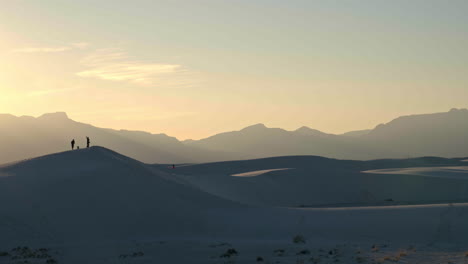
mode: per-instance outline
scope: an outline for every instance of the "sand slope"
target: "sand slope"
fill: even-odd
[[[210,163],[178,167],[174,170],[154,165],[208,192],[221,197],[246,204],[273,206],[344,206],[351,205],[384,204],[389,200],[400,203],[429,203],[445,201],[468,201],[468,181],[466,181],[464,167],[455,171],[456,166],[467,165],[459,159],[425,158],[398,160],[353,161],[329,159],[313,156],[289,156],[252,160]],[[451,166],[451,171],[439,172],[448,177],[425,177],[428,175],[393,173],[395,174],[371,173],[378,169],[388,169],[420,167],[425,166],[426,171],[440,170],[440,166]],[[237,175],[245,177],[232,177]]]
[[[165,173],[149,167],[142,163],[101,147],[93,148],[54,154],[6,166],[0,168],[0,223],[1,235],[1,240],[30,239],[50,239],[56,241],[93,237],[108,238],[143,237],[155,235],[171,234],[176,230],[178,234],[189,234],[193,231],[203,229],[207,212],[219,207],[225,208],[236,207],[234,203],[223,200],[179,182],[175,182]]]
[[[345,178],[342,173],[350,169],[374,168],[382,163],[395,166],[404,163],[392,161],[376,161],[364,166],[359,162],[345,161],[339,167],[336,161],[315,157],[285,157],[272,161],[267,159],[247,162],[230,162],[181,167],[174,170],[144,164],[101,147],[59,153],[0,167],[0,249],[11,248],[21,245],[58,248],[65,254],[60,257],[63,263],[116,263],[119,253],[125,253],[125,247],[162,240],[177,241],[192,240],[200,247],[204,241],[257,241],[254,243],[269,243],[268,241],[289,241],[293,235],[300,234],[315,242],[334,241],[364,243],[388,242],[395,243],[439,243],[464,244],[468,235],[468,204],[450,204],[403,206],[329,208],[286,208],[240,204],[223,197],[230,195],[238,195],[255,191],[266,190],[272,186],[282,185],[284,190],[277,194],[278,199],[292,193],[291,185],[296,188],[302,184],[305,190],[313,188],[303,182],[309,174],[316,181],[322,177],[326,178],[326,168],[333,168],[332,182],[339,177]],[[201,177],[203,170],[210,170],[214,172],[206,176],[233,179],[236,187],[245,187],[239,191],[217,196],[200,183],[196,185],[190,178]],[[253,177],[232,177],[236,173],[264,169],[274,164],[280,168],[296,168],[291,170],[273,171]],[[342,194],[340,190],[326,189],[326,184],[314,188],[327,198]],[[282,180],[282,173],[291,173],[300,170],[305,176],[294,180]],[[416,176],[423,179],[453,181],[453,189],[462,182],[458,179],[438,178]],[[430,164],[453,163],[457,161],[435,159]],[[175,247],[170,255],[177,259],[178,251],[184,249]],[[174,173],[191,170],[195,174],[188,176]],[[404,161],[408,164],[422,164],[422,160]],[[257,179],[263,179],[267,182],[271,185],[258,185]],[[219,190],[227,191],[226,183],[221,182]],[[106,257],[89,260],[89,256],[101,255]],[[352,177],[344,185],[351,190]],[[379,174],[362,174],[369,178]],[[226,176],[219,176],[219,171],[225,171]],[[254,186],[249,189],[247,182]],[[312,165],[317,171],[310,170]]]

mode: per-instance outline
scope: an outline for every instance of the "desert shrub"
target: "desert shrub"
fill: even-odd
[[[5,257],[11,255],[7,252],[0,252],[0,257]]]
[[[262,262],[265,260],[261,257],[257,257],[256,260],[258,262]]]
[[[46,253],[41,253],[43,254],[36,254],[36,258],[45,259],[51,258],[51,256]]]
[[[301,251],[296,254],[298,255],[310,255],[311,252],[309,250],[305,249],[306,250],[301,250]]]
[[[134,252],[132,255],[132,257],[139,257],[144,256],[144,253],[140,251],[141,252]]]
[[[230,249],[229,249],[219,257],[225,258],[229,258],[233,256],[237,256],[238,254],[237,250],[232,248]]]
[[[50,258],[46,260],[46,264],[57,264],[58,263],[57,260],[53,259],[54,258]]]
[[[398,255],[396,256],[387,256],[383,257],[383,261],[382,262],[388,261],[393,262],[399,262],[400,260],[400,256]]]
[[[306,242],[306,240],[304,236],[300,235],[297,235],[293,237],[293,243],[298,244],[305,244]]]
[[[227,252],[232,255],[238,255],[238,254],[237,250],[236,250],[232,248],[230,249],[228,249]]]
[[[123,254],[119,255],[119,256],[120,259],[131,258],[129,257],[133,258],[140,257],[144,256],[144,253],[140,251],[139,252],[135,252],[131,254]]]

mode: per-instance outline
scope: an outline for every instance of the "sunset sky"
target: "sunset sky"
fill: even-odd
[[[66,0],[2,0],[0,8],[0,113],[38,116],[44,113],[63,111],[75,120],[103,127],[132,129],[167,134],[182,139],[197,139],[258,123],[292,130],[304,125],[331,133],[370,128],[401,115],[445,111],[453,107],[468,108],[468,1],[464,0],[339,0],[289,0],[174,0],[168,1]]]

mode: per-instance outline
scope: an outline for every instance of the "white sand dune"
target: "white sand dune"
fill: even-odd
[[[175,181],[166,173],[157,170],[137,161],[100,147],[54,154],[18,163],[0,168],[0,209],[0,218],[1,240],[33,239],[37,238],[56,241],[65,241],[81,239],[100,238],[163,235],[172,234],[175,230],[179,234],[189,234],[195,230],[203,230],[203,223],[214,208],[224,208],[237,207],[235,203],[223,200],[185,184]],[[13,226],[9,233],[9,226]]]
[[[92,148],[55,154],[0,167],[0,250],[20,245],[57,247],[62,249],[61,263],[116,263],[118,255],[130,247],[160,240],[195,241],[200,246],[201,241],[289,241],[295,234],[301,234],[317,242],[336,241],[375,243],[379,241],[395,243],[437,243],[466,244],[468,233],[468,204],[376,207],[321,208],[307,209],[243,205],[222,196],[218,197],[205,189],[193,184],[192,176],[174,174],[192,169],[197,175],[201,173],[203,167],[213,171],[226,170],[225,178],[250,182],[253,186],[250,191],[260,191],[257,180],[262,179],[262,187],[272,193],[277,190],[271,186],[283,185],[284,190],[276,196],[293,194],[292,187],[311,184],[304,189],[322,190],[321,195],[327,191],[336,196],[340,193],[329,185],[316,186],[303,180],[313,174],[314,181],[327,174],[315,163],[316,172],[299,171],[303,177],[285,180],[283,173],[290,173],[286,176],[297,175],[300,166],[295,166],[295,170],[272,171],[260,177],[231,177],[239,171],[252,171],[248,167],[261,169],[272,168],[272,160],[261,160],[235,167],[235,163],[226,163],[196,166],[187,166],[173,170],[163,170],[139,162],[104,148]],[[186,258],[180,253],[187,246],[173,247],[165,263],[181,263],[173,261]],[[343,172],[333,171],[332,182],[338,179],[345,179],[350,175],[342,175],[344,171],[354,168],[354,163],[345,162],[340,165]],[[310,160],[296,157],[273,159],[278,168],[284,159],[289,163],[296,159],[296,165]],[[326,159],[319,159],[324,167],[337,169],[337,163]],[[460,186],[460,180],[441,178],[437,180],[453,181]],[[154,263],[154,259],[142,259],[143,263]],[[239,185],[234,188],[248,188],[249,184]],[[197,263],[216,263],[209,259]],[[372,174],[363,174],[370,179],[376,177]],[[252,259],[246,259],[244,263],[250,263]],[[343,186],[352,187],[346,182]]]
[[[468,166],[453,166],[451,167],[428,167],[406,168],[400,168],[384,169],[364,171],[364,173],[379,174],[404,175],[409,175],[431,177],[443,178],[464,179],[468,179]]]
[[[293,168],[277,168],[279,169],[274,169],[260,170],[247,172],[235,174],[234,174],[230,176],[239,177],[253,177],[269,173],[270,172],[276,171],[289,170]]]
[[[455,170],[440,172],[451,177],[415,177],[409,174],[372,174],[370,169],[399,168],[406,166],[420,166],[455,165],[465,164],[458,160],[426,158],[407,160],[350,161],[329,159],[312,156],[290,156],[251,160],[210,163],[184,166],[171,170],[162,169],[174,174],[174,177],[189,183],[207,192],[223,198],[251,205],[296,207],[301,206],[337,206],[365,204],[379,204],[391,199],[396,202],[407,203],[430,203],[448,201],[468,201],[468,183],[465,179],[465,171]],[[280,168],[295,168],[286,170]],[[370,171],[365,174],[361,171]]]

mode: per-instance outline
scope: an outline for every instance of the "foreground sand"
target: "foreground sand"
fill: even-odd
[[[39,248],[17,249],[4,250],[10,255],[0,257],[0,263],[99,263],[103,264],[120,263],[184,263],[207,264],[250,263],[289,263],[293,264],[312,263],[419,263],[437,264],[444,263],[468,263],[467,247],[452,245],[411,244],[373,243],[370,241],[366,242],[332,241],[308,239],[305,243],[295,243],[291,240],[212,240],[188,238],[175,240],[167,238],[154,240],[98,243],[67,245],[51,245],[40,250],[47,252],[49,258],[27,257],[26,252],[37,252]]]
[[[374,174],[361,173],[361,169],[408,166],[408,161],[373,161],[368,163],[332,160],[314,157],[290,157],[241,162],[232,162],[183,167],[175,170],[144,164],[104,148],[95,147],[89,149],[55,154],[0,167],[0,263],[65,263],[69,264],[140,263],[381,263],[389,262],[412,263],[464,263],[468,244],[468,203],[448,203],[430,204],[431,199],[465,198],[468,194],[467,182],[462,176],[466,174],[465,170],[449,170],[460,175],[455,178],[414,175]],[[426,204],[412,205],[366,206],[325,207],[317,208],[274,206],[274,203],[287,203],[292,195],[297,202],[312,201],[318,196],[329,203],[337,199],[346,200],[361,192],[363,186],[382,199],[388,197],[426,198]],[[430,162],[434,171],[441,171],[439,164],[460,165],[460,160],[430,159],[411,160],[409,165]],[[257,172],[257,176],[234,178],[231,174]],[[302,236],[306,243],[293,243],[293,236]],[[261,199],[273,203],[268,205],[257,205]],[[293,195],[302,186],[302,195]],[[244,195],[244,201],[234,199]],[[260,190],[270,189],[259,196]],[[252,196],[245,197],[247,189]],[[225,191],[224,195],[216,195],[221,191]]]

